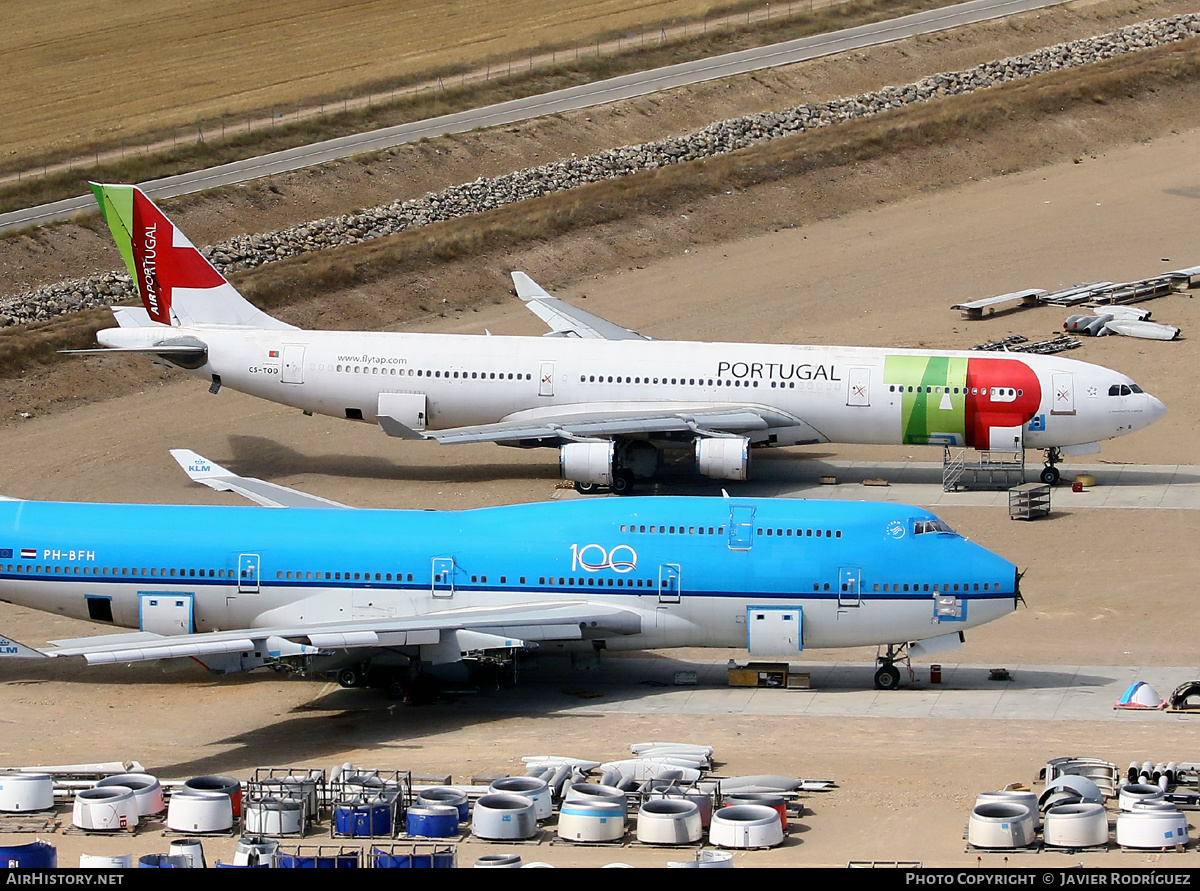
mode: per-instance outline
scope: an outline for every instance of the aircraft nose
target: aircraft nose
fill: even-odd
[[[1146,394],[1147,398],[1146,408],[1147,426],[1154,423],[1165,415],[1167,410],[1163,402],[1150,394]]]

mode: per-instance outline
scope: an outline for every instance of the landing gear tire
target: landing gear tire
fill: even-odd
[[[1042,483],[1053,486],[1058,484],[1061,478],[1061,474],[1057,467],[1053,466],[1048,466],[1041,471],[1040,478]]]
[[[337,672],[336,678],[339,685],[344,688],[353,688],[362,685],[363,681],[363,672],[358,667],[346,667]]]
[[[622,469],[614,472],[611,488],[612,492],[617,495],[628,495],[632,493],[634,486],[634,477],[632,471],[626,469]]]
[[[587,483],[577,481],[573,484],[575,489],[579,494],[586,495],[596,494],[599,490],[600,487],[594,483]]]
[[[386,691],[388,698],[395,700],[404,700],[406,693],[405,677],[401,676],[394,676],[387,684]]]
[[[894,690],[899,686],[900,680],[900,670],[893,665],[884,665],[877,670],[874,677],[875,687],[881,690]]]

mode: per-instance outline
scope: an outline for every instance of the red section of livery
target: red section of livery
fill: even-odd
[[[988,449],[990,442],[990,429],[1023,426],[1034,416],[1041,403],[1041,388],[1037,374],[1019,359],[1003,358],[969,358],[966,384],[965,429],[966,445],[979,449]],[[1010,396],[1003,391],[1014,390],[1020,395]]]
[[[143,303],[152,319],[163,324],[171,324],[170,313],[173,289],[177,287],[208,288],[220,286],[226,281],[197,250],[181,236],[182,245],[174,246],[175,230],[173,225],[150,200],[139,191],[134,191],[134,230],[132,234],[132,248],[138,275],[138,284]]]

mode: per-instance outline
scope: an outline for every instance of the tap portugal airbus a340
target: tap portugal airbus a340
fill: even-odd
[[[896,687],[899,659],[958,647],[966,630],[1011,613],[1019,597],[1015,565],[962,537],[929,511],[904,505],[838,501],[663,497],[549,502],[460,511],[356,510],[270,483],[239,477],[191,452],[172,453],[194,480],[280,509],[260,511],[239,507],[54,503],[0,500],[0,600],[138,632],[65,640],[35,650],[0,636],[0,657],[80,657],[103,664],[189,657],[222,674],[264,666],[335,672],[345,686],[374,682],[396,692],[423,688],[437,670],[504,669],[521,650],[581,652],[680,647],[747,647],[752,655],[796,657],[806,648],[884,645],[875,682],[882,688]]]
[[[451,443],[488,441],[517,446],[558,447],[564,476],[586,492],[605,485],[621,495],[657,470],[663,450],[692,450],[700,474],[723,479],[745,479],[751,447],[836,443],[956,445],[984,449],[1045,449],[1044,482],[1057,482],[1061,452],[1094,453],[1099,442],[1146,427],[1164,414],[1164,405],[1127,377],[1107,368],[1053,356],[850,347],[655,341],[556,300],[521,272],[512,273],[518,294],[553,330],[545,337],[491,336],[302,330],[274,319],[249,303],[137,187],[93,184],[92,188],[140,294],[144,308],[113,308],[119,327],[98,332],[102,347],[147,354],[208,380],[213,393],[223,386],[315,413],[375,423],[391,436]]]

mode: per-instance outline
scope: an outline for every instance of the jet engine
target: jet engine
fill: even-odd
[[[587,485],[612,486],[615,451],[615,444],[611,441],[597,442],[567,443],[560,447],[560,460],[564,479]]]
[[[694,442],[698,471],[705,476],[722,479],[745,480],[747,476],[750,442],[747,437],[701,437]]]

